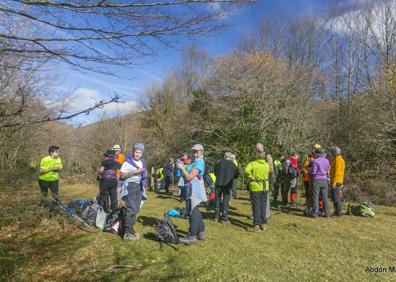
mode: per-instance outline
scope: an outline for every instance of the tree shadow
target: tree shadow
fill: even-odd
[[[303,213],[303,210],[297,207],[281,206],[280,205],[280,212],[297,216],[300,216],[305,217]],[[279,209],[277,210],[278,212],[279,210]]]
[[[249,227],[251,227],[251,225],[235,218],[231,217],[229,217],[229,222],[230,220],[231,224],[241,228],[245,230]]]
[[[139,215],[137,221],[140,223],[144,226],[151,226],[151,227],[155,225],[157,221],[157,218],[147,216]]]

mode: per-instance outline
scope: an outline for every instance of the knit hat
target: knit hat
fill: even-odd
[[[144,150],[144,144],[142,143],[135,143],[133,146],[133,152],[137,151],[138,150],[142,152],[143,154]]]

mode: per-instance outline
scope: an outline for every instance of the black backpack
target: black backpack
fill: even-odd
[[[168,214],[165,214],[163,218],[161,219],[157,219],[156,223],[154,227],[155,231],[154,234],[156,238],[160,244],[160,248],[162,252],[163,250],[163,244],[177,244],[178,242],[178,238],[176,232],[176,227],[172,221],[172,220]],[[177,250],[175,247],[170,245],[172,247]]]
[[[113,211],[107,216],[105,226],[103,230],[105,232],[109,232],[114,234],[118,234],[121,236],[123,236],[125,232],[125,216],[126,212],[124,207],[120,208]]]

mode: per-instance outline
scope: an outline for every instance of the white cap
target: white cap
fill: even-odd
[[[121,149],[120,145],[117,144],[113,146],[112,149],[114,151],[120,151]]]
[[[196,144],[192,147],[192,150],[200,151],[198,150],[203,151],[204,150],[203,146],[200,144]]]

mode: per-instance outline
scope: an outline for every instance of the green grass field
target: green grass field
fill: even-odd
[[[162,253],[151,233],[155,219],[161,217],[168,208],[182,207],[175,197],[148,193],[149,198],[141,212],[135,229],[144,236],[139,242],[124,242],[117,235],[101,232],[87,233],[79,224],[68,218],[61,211],[51,214],[47,208],[38,205],[38,186],[11,192],[7,190],[1,194],[0,243],[0,281],[171,281],[175,280],[190,281],[396,281],[396,272],[390,274],[388,267],[396,267],[396,208],[377,206],[377,216],[373,218],[346,216],[339,218],[328,218],[311,219],[302,216],[302,207],[273,215],[265,232],[255,234],[247,232],[245,228],[252,222],[247,218],[250,213],[250,204],[246,192],[240,190],[240,199],[232,201],[230,214],[231,226],[213,222],[213,211],[201,210],[205,218],[207,240],[190,246],[178,245],[178,252],[167,245]],[[98,192],[95,185],[63,185],[60,191],[61,199],[92,198]],[[188,222],[184,219],[176,219],[175,222],[181,234],[185,234],[188,228]],[[365,273],[366,267],[386,267],[387,273]],[[110,268],[116,265],[127,265],[129,268]]]

